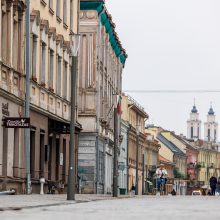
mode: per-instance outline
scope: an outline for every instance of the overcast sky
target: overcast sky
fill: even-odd
[[[213,89],[220,90],[220,0],[134,0],[106,0],[106,4],[109,11],[113,15],[113,20],[116,24],[116,28],[123,45],[129,55],[123,74],[123,90],[178,90],[182,89],[187,90]],[[201,120],[204,122],[211,102],[213,102],[213,107],[218,120],[220,117],[220,93],[202,94],[160,94],[138,93],[128,93],[133,97],[146,109],[150,116],[148,123],[152,123],[180,133],[186,134],[186,121],[192,108],[194,97],[196,100],[196,104],[199,111]]]

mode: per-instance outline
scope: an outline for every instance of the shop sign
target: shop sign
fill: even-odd
[[[11,115],[10,114],[9,109],[9,103],[2,103],[2,115],[7,116]]]
[[[14,117],[7,117],[3,119],[3,123],[6,128],[29,128],[30,126],[30,118],[26,118]]]

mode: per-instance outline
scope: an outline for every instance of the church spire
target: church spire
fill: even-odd
[[[217,142],[218,134],[218,124],[215,119],[215,113],[213,109],[212,103],[211,102],[207,117],[207,121],[204,123],[205,139],[206,140],[212,142]]]
[[[210,108],[208,114],[209,115],[215,115],[215,113],[212,106],[212,102],[211,101]]]
[[[195,103],[195,98],[194,100],[194,104],[192,109],[190,113],[190,118],[187,122],[187,137],[190,139],[200,139],[201,135],[201,122],[199,118],[199,114]]]
[[[191,111],[191,113],[198,113],[198,111],[195,104],[195,97],[194,99],[194,103],[193,107]]]

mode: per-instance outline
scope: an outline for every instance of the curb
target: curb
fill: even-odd
[[[60,203],[54,203],[42,205],[25,206],[15,207],[9,207],[1,208],[0,206],[0,213],[4,211],[20,211],[26,209],[42,208],[58,206],[65,205],[71,205],[81,203],[85,203],[101,201],[114,200],[119,199],[123,199],[134,198],[136,197],[125,196],[127,197],[117,197],[101,198],[96,198],[89,200],[82,200],[68,201]]]

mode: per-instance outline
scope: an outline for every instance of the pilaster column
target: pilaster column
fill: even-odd
[[[0,64],[2,60],[2,0],[0,0]]]
[[[13,66],[13,58],[12,54],[13,46],[13,25],[14,21],[13,14],[13,9],[12,4],[9,0],[9,2],[7,6],[7,11],[9,12],[8,15],[9,22],[7,23],[9,24],[8,31],[8,48],[10,48],[8,52],[8,60],[7,60],[10,65]]]

